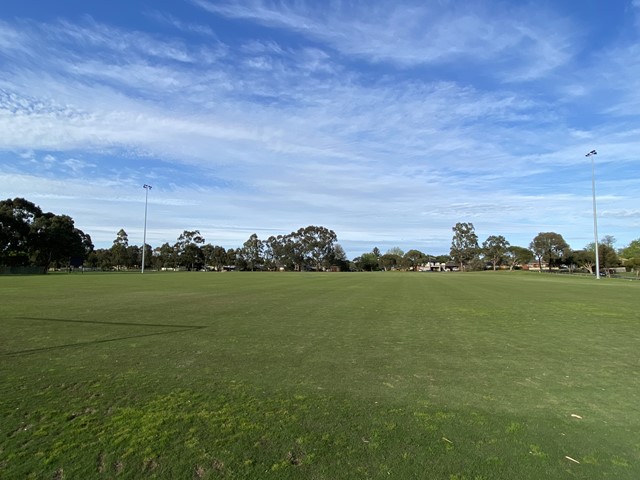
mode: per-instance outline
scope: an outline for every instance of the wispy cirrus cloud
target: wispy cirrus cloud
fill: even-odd
[[[516,244],[525,244],[539,231],[558,229],[578,248],[589,241],[591,178],[583,154],[593,147],[603,151],[598,164],[604,231],[614,233],[633,224],[637,186],[629,177],[640,150],[633,106],[637,53],[632,45],[614,45],[588,57],[578,73],[571,68],[583,46],[573,21],[552,13],[511,6],[496,14],[478,2],[463,13],[452,3],[365,3],[215,2],[196,0],[202,14],[198,24],[162,10],[143,14],[164,33],[108,24],[88,16],[78,21],[0,21],[0,59],[3,63],[0,90],[0,174],[14,192],[32,192],[33,200],[52,202],[75,217],[82,228],[100,233],[93,239],[109,243],[119,227],[137,235],[142,227],[130,207],[141,199],[133,193],[143,183],[153,183],[151,241],[156,244],[175,239],[183,228],[199,228],[212,243],[218,237],[238,247],[253,231],[285,233],[305,224],[323,224],[336,230],[349,250],[374,239],[380,248],[398,243],[432,252],[446,252],[455,221],[474,221],[481,235],[503,234]],[[261,27],[231,34],[220,28],[220,20]],[[625,179],[604,164],[614,159],[624,165]]]
[[[156,10],[150,10],[145,14],[150,18],[163,25],[167,25],[183,32],[192,33],[205,36],[207,37],[216,38],[215,33],[211,27],[205,24],[202,24],[190,22],[186,22],[169,13]]]
[[[485,65],[490,62],[502,66],[490,73],[504,80],[515,81],[540,77],[570,61],[573,53],[571,39],[575,34],[575,29],[568,20],[560,18],[539,7],[507,7],[505,12],[500,9],[490,10],[480,4],[471,4],[461,8],[444,8],[437,2],[419,2],[408,4],[371,4],[367,2],[347,2],[319,4],[308,2],[275,2],[263,0],[253,0],[249,2],[227,1],[192,0],[193,3],[212,13],[231,18],[244,19],[268,26],[297,32],[312,40],[321,42],[345,55],[356,56],[372,62],[387,62],[406,67],[439,64],[445,65],[460,61],[470,62],[470,67]]]

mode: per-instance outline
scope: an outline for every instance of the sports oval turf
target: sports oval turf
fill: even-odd
[[[332,478],[459,479],[640,478],[639,403],[640,283],[514,272],[450,273],[157,273],[151,272],[0,277],[0,478]]]

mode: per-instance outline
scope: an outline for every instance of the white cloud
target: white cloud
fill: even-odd
[[[540,12],[524,22],[522,9],[491,17],[487,11],[453,12],[419,4],[405,9],[387,5],[358,10],[357,21],[345,9],[314,13],[308,3],[199,3],[219,15],[285,28],[296,41],[248,36],[228,45],[170,14],[153,14],[155,20],[173,25],[177,35],[190,30],[206,40],[189,43],[185,40],[106,25],[90,19],[80,22],[0,24],[0,43],[6,64],[0,83],[0,174],[6,195],[25,196],[47,209],[68,213],[98,242],[109,244],[120,227],[141,237],[142,183],[151,183],[149,238],[153,244],[173,241],[183,229],[199,228],[210,242],[238,246],[253,232],[282,234],[307,224],[322,224],[334,229],[352,257],[369,241],[388,247],[403,241],[402,247],[441,253],[447,252],[454,222],[473,221],[480,236],[503,233],[514,244],[526,245],[538,231],[558,230],[579,247],[590,240],[590,172],[583,153],[597,147],[603,233],[611,233],[628,243],[638,222],[638,185],[628,178],[640,151],[637,123],[636,50],[630,46],[611,49],[605,75],[592,66],[559,82],[555,71],[570,61],[576,47],[569,23]],[[458,76],[458,60],[467,65],[491,66],[493,70]],[[606,162],[626,165],[625,178],[607,172]],[[584,108],[595,100],[598,107],[584,115]],[[365,69],[351,62],[354,58],[369,65]],[[600,101],[604,91],[616,92]]]
[[[471,68],[491,62],[504,65],[490,73],[510,81],[538,78],[569,61],[573,55],[569,38],[573,29],[569,22],[546,11],[538,5],[534,7],[509,7],[505,15],[502,8],[488,9],[476,4],[466,5],[464,9],[453,7],[443,8],[435,2],[419,3],[409,6],[405,3],[394,4],[348,3],[313,4],[309,2],[271,2],[256,0],[250,2],[193,0],[193,3],[210,12],[232,18],[246,19],[264,25],[291,30],[324,43],[344,54],[363,58],[373,62],[389,62],[407,67],[467,61]]]
[[[155,10],[147,13],[149,17],[161,24],[169,25],[180,31],[202,35],[207,37],[216,38],[214,31],[208,25],[185,22],[168,13]]]

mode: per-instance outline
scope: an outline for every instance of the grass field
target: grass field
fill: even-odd
[[[640,479],[640,282],[513,273],[438,274],[184,273],[52,275],[0,277],[0,479],[166,478],[329,479],[354,478],[441,479]]]

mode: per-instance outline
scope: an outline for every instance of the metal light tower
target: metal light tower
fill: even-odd
[[[142,258],[142,262],[141,273],[144,273],[145,263],[146,239],[147,212],[148,198],[148,194],[152,187],[151,185],[146,184],[142,185],[145,190],[145,205],[144,226],[143,243]]]
[[[596,150],[592,150],[584,156],[591,158],[592,168],[592,185],[593,207],[594,234],[595,247],[596,279],[600,279],[599,257],[598,246],[597,216],[596,205],[595,182],[595,175],[594,156],[598,154]]]

